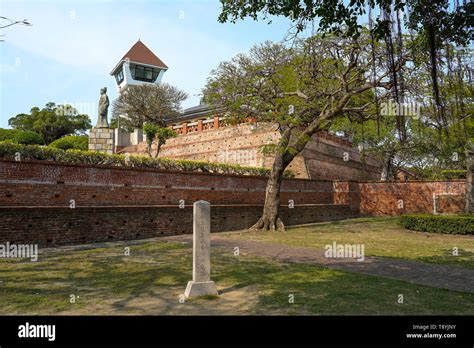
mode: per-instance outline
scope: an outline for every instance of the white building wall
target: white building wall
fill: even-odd
[[[132,77],[130,67],[130,62],[126,61],[125,61],[122,66],[122,70],[124,75],[124,79],[123,80],[118,86],[118,90],[119,92],[123,90],[127,87],[125,86],[134,85],[149,84],[150,82],[135,80]],[[161,83],[164,74],[166,70],[161,70],[155,82],[153,83]],[[146,66],[148,65],[140,64]]]

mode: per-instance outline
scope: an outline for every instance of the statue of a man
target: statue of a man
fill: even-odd
[[[101,95],[99,100],[98,115],[98,120],[96,126],[96,128],[108,128],[109,126],[107,118],[109,104],[109,100],[107,94],[106,96],[107,88],[105,87],[100,90]]]

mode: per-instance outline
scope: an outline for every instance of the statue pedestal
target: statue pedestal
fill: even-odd
[[[99,128],[93,127],[95,128],[90,129],[89,138],[89,151],[96,151],[105,153],[110,154],[114,153],[115,146],[115,142],[114,129],[112,128]]]

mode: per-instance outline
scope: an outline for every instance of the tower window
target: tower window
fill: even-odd
[[[131,66],[131,70],[132,78],[136,80],[148,82],[154,82],[158,76],[159,74],[159,69],[154,69],[150,67],[136,65],[132,67]]]
[[[124,76],[122,68],[117,72],[117,74],[115,76],[117,83],[118,84],[119,84],[124,80]]]

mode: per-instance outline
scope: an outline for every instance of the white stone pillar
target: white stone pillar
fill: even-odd
[[[186,298],[207,295],[218,295],[217,289],[215,283],[210,280],[210,203],[202,200],[194,203],[193,208],[193,280],[188,282],[186,289],[184,294]]]

